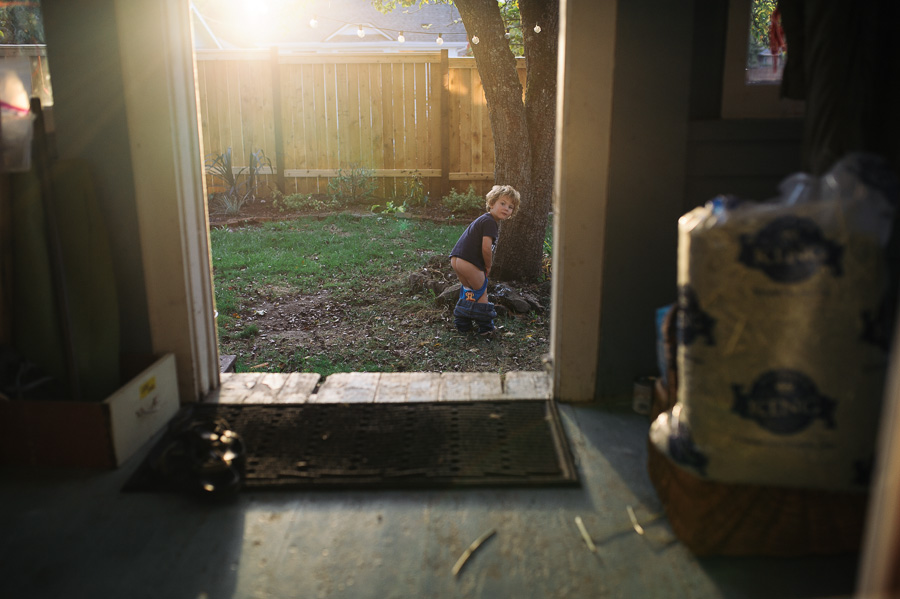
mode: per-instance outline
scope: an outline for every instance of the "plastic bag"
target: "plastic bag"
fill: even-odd
[[[889,272],[885,255],[897,199],[897,185],[885,163],[874,156],[850,155],[819,179],[802,173],[787,178],[779,188],[779,197],[761,204],[721,196],[679,219],[678,279],[679,289],[678,399],[675,410],[662,414],[651,426],[651,441],[676,463],[701,476],[722,482],[838,489],[864,488],[868,483],[885,377],[893,298],[888,297]]]

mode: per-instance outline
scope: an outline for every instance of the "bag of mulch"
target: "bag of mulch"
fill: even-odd
[[[873,460],[896,294],[892,289],[886,254],[897,197],[897,182],[884,162],[872,155],[849,155],[820,178],[798,173],[781,183],[779,197],[760,204],[721,196],[679,219],[678,274],[678,399],[674,409],[660,415],[651,427],[651,441],[675,463],[700,476],[720,482],[833,489],[865,489]]]

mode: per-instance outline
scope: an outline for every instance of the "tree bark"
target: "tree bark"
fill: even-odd
[[[497,0],[454,0],[470,37],[479,36],[480,43],[472,47],[484,88],[494,142],[495,160],[494,180],[496,184],[510,184],[521,193],[521,204],[517,216],[502,225],[491,274],[494,280],[535,280],[541,273],[544,237],[552,200],[556,103],[556,85],[559,0],[519,0],[524,40],[526,67],[526,86],[524,97],[516,69],[516,61],[504,36],[505,30]],[[541,27],[540,33],[534,31],[535,24]]]

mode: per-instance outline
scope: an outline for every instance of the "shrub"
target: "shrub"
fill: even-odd
[[[328,198],[338,206],[344,206],[367,203],[374,197],[374,193],[377,187],[377,182],[374,177],[374,171],[354,164],[346,175],[343,170],[339,168],[338,175],[330,180],[328,184]]]
[[[442,198],[443,205],[453,213],[460,213],[464,214],[481,212],[485,211],[485,199],[475,191],[474,186],[470,184],[465,194],[458,193],[455,188],[451,190],[450,194]]]
[[[318,198],[311,194],[296,193],[285,196],[275,191],[273,202],[275,208],[282,212],[322,211],[334,207],[333,202],[329,200],[325,200]]]
[[[263,167],[272,167],[271,162],[262,149],[250,153],[250,166],[242,167],[235,172],[232,155],[232,150],[229,146],[223,154],[212,153],[206,156],[205,165],[206,172],[218,184],[214,187],[223,189],[209,195],[212,204],[227,215],[237,215],[247,202],[254,201],[261,186],[259,175]]]
[[[422,206],[428,203],[428,196],[421,175],[416,171],[411,178],[403,180],[401,190],[394,194],[394,204],[402,204],[405,206],[413,207]]]

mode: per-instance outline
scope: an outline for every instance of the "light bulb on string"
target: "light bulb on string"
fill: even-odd
[[[405,36],[403,31],[401,31],[398,36],[398,42],[402,44],[403,43],[405,42]]]
[[[539,33],[541,32],[541,28],[540,25],[535,25],[534,29],[533,29],[535,33]]]
[[[318,22],[316,16],[313,16],[311,20],[309,22],[309,26],[314,29],[318,27]]]
[[[365,33],[362,26],[360,25],[359,24],[357,34],[359,38],[363,38],[365,37]]]
[[[478,36],[473,36],[471,40],[474,45],[475,45],[479,44],[480,40]]]
[[[441,33],[440,32],[436,40],[436,44],[438,45],[442,45],[444,41]]]

